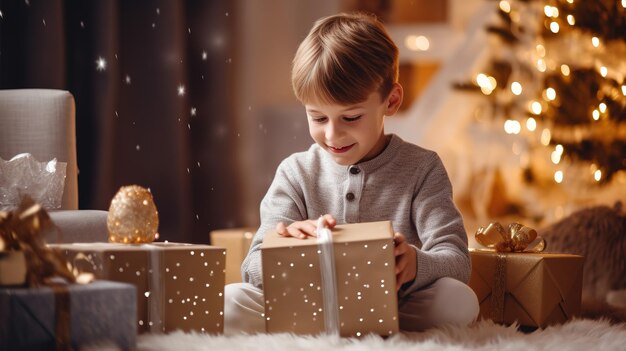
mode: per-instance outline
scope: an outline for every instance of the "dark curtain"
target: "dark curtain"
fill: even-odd
[[[233,114],[235,17],[229,1],[135,1],[113,0],[88,1],[76,0],[0,1],[0,89],[49,88],[69,90],[75,96],[79,177],[80,209],[107,209],[114,194],[123,185],[138,184],[151,190],[160,214],[160,238],[171,241],[207,243],[209,230],[240,224],[241,216],[237,206],[240,196],[238,192],[236,126]]]

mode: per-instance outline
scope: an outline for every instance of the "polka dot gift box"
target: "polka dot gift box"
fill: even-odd
[[[50,244],[49,246],[58,250],[81,271],[94,273],[97,279],[103,279],[134,284],[137,288],[137,322],[138,332],[167,332],[175,330],[204,332],[214,334],[223,333],[223,317],[225,273],[225,250],[216,246],[169,243],[135,244],[105,243],[75,243],[71,244]]]
[[[302,239],[281,236],[273,231],[267,233],[261,248],[262,253],[266,330],[273,333],[290,332],[301,334],[318,334],[324,332],[356,337],[372,333],[389,336],[398,332],[398,314],[395,284],[395,259],[393,253],[393,231],[390,221],[337,225],[328,236],[332,238],[330,242],[322,243],[318,231],[318,238]]]

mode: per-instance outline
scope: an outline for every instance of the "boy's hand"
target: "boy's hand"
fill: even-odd
[[[406,237],[400,233],[395,233],[394,238],[394,253],[396,260],[396,291],[398,291],[402,285],[415,279],[416,275],[417,256],[414,248],[409,245],[406,241]]]
[[[289,226],[285,226],[283,222],[279,222],[276,227],[276,231],[281,235],[289,237],[294,237],[302,239],[306,239],[309,235],[310,236],[316,237],[316,230],[317,220],[308,219],[310,220],[293,222]],[[336,225],[336,221],[332,215],[328,214],[322,216],[328,228],[331,229]]]

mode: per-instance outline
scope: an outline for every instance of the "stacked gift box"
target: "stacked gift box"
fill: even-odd
[[[134,349],[136,341],[136,290],[133,285],[106,281],[91,282],[91,275],[77,275],[59,255],[46,247],[42,238],[52,224],[44,209],[26,197],[14,212],[0,212],[0,350],[62,350],[104,347],[127,350]]]
[[[55,244],[49,246],[60,252],[75,266],[81,271],[93,273],[97,278],[133,284],[137,289],[137,327],[139,332],[167,332],[175,330],[205,332],[214,334],[223,332],[224,280],[225,250],[214,246],[166,243],[139,244],[92,243],[88,244]]]
[[[397,299],[395,287],[395,258],[393,254],[393,232],[390,221],[369,223],[338,225],[332,229],[332,253],[334,257],[336,278],[335,285],[337,310],[331,312],[339,315],[339,334],[343,336],[360,336],[369,333],[376,333],[380,335],[391,335],[398,332],[398,320]],[[271,230],[265,236],[262,246],[263,282],[265,305],[266,328],[268,332],[291,332],[301,334],[317,334],[329,331],[325,322],[324,299],[323,292],[327,287],[322,284],[320,264],[321,249],[314,238],[305,240],[282,236]]]
[[[134,285],[105,281],[98,281],[88,284],[63,284],[33,288],[17,287],[0,287],[0,350],[34,350],[79,349],[89,347],[113,347],[124,350],[134,349],[137,329],[135,324],[136,306]]]

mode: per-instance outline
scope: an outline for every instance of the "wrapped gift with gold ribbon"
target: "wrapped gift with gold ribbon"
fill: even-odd
[[[580,313],[583,265],[585,259],[581,256],[568,254],[545,253],[546,243],[534,229],[518,223],[511,223],[506,230],[501,224],[494,222],[485,227],[479,228],[475,236],[477,242],[485,248],[470,249],[472,272],[469,285],[477,294],[480,305],[480,317],[506,324],[518,323],[524,326],[543,327],[564,322]]]
[[[43,208],[29,198],[24,198],[19,207],[11,212],[0,212],[0,350],[63,350],[88,348],[98,344],[125,350],[134,348],[136,339],[135,314],[135,289],[132,285],[103,281],[89,283],[92,277],[86,274],[80,274],[59,255],[45,246],[44,238],[49,230],[54,230],[54,225]]]

